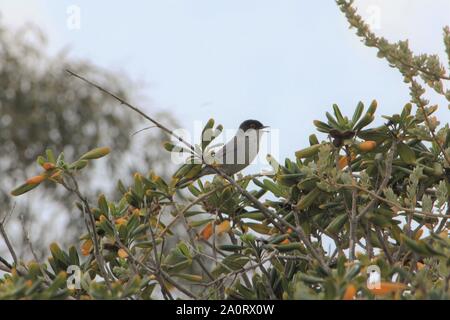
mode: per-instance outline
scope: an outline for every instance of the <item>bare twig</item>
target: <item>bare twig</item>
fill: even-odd
[[[0,223],[0,234],[1,234],[10,253],[15,265],[17,266],[18,264],[18,260],[17,255],[11,242],[10,241],[5,229],[5,224],[8,217],[12,215],[12,213],[15,208],[15,203],[12,208],[9,212],[9,213],[5,215]]]
[[[184,144],[188,147],[194,152],[194,147],[189,143],[175,133],[171,130],[142,111],[138,108],[132,105],[120,97],[113,93],[107,90],[82,76],[75,73],[67,69],[66,72],[75,77],[85,82],[117,100],[122,104],[126,106],[136,112],[159,128],[175,138],[179,141]]]
[[[46,271],[42,266],[33,247],[28,231],[26,229],[24,216],[20,215],[21,224],[24,236],[25,241],[29,247],[30,251],[39,267],[40,270],[44,278],[47,283],[48,284],[52,283],[52,282]]]

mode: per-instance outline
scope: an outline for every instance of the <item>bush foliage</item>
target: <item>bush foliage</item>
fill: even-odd
[[[95,148],[74,161],[67,161],[62,154],[56,156],[49,150],[37,159],[42,171],[11,192],[19,196],[46,182],[55,183],[78,197],[77,205],[86,224],[87,232],[71,248],[61,248],[55,243],[50,246],[51,255],[46,262],[1,261],[6,272],[0,282],[0,298],[143,299],[168,299],[179,298],[204,299],[450,299],[450,240],[448,234],[450,211],[450,130],[448,124],[442,125],[433,114],[438,109],[423,97],[428,87],[450,101],[450,91],[445,89],[444,82],[450,79],[446,70],[435,55],[414,55],[405,40],[392,44],[372,33],[349,1],[337,0],[338,5],[365,45],[376,48],[378,56],[400,71],[411,91],[411,99],[398,113],[383,117],[385,124],[371,127],[376,115],[377,101],[372,101],[366,108],[361,101],[351,115],[344,115],[336,104],[323,120],[314,122],[316,129],[323,134],[323,142],[313,133],[309,139],[311,145],[298,151],[293,158],[280,163],[268,155],[273,174],[229,177],[216,166],[217,173],[211,182],[198,180],[181,189],[177,184],[181,179],[195,177],[203,165],[186,163],[167,181],[153,172],[147,175],[136,173],[132,185],[117,184],[121,197],[115,200],[100,195],[95,203],[76,181],[86,164],[109,154],[109,148]],[[167,143],[164,147],[170,152],[184,151],[193,156],[201,156],[208,151],[209,139],[191,149]],[[369,272],[375,268],[380,271],[380,282],[375,286],[368,284]],[[450,29],[444,28],[444,41],[450,62]],[[213,131],[212,138],[220,134],[221,126],[215,127],[211,119],[204,129]],[[68,288],[67,282],[80,285]]]

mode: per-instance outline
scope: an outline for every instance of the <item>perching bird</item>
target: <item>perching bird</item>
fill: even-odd
[[[263,129],[268,127],[256,120],[247,120],[242,122],[235,136],[207,160],[207,163],[219,168],[228,175],[233,175],[239,172],[251,164],[258,154],[262,135],[264,131]],[[203,176],[217,173],[214,169],[209,166],[205,166],[201,170],[194,178],[180,180],[177,184],[179,186],[184,185],[188,182],[195,180]]]

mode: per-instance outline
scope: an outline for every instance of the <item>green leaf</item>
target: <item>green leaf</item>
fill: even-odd
[[[69,256],[71,265],[79,265],[80,263],[78,253],[75,247],[73,246],[72,245],[69,249]]]
[[[104,194],[101,194],[98,199],[98,206],[101,212],[107,216],[109,212],[109,210],[108,203]]]
[[[56,163],[56,159],[52,150],[51,149],[47,149],[45,152],[47,157],[48,162],[50,162],[54,164]]]
[[[311,134],[309,137],[309,142],[311,146],[315,145],[320,143],[316,135],[315,134]]]
[[[370,105],[367,111],[367,114],[373,115],[375,112],[377,108],[377,101],[375,100],[373,100]]]
[[[77,160],[69,165],[69,169],[78,170],[80,170],[87,166],[88,162],[88,160]]]
[[[358,131],[370,124],[375,118],[373,115],[367,112],[361,120],[357,123],[353,129],[354,131]]]
[[[272,228],[264,224],[258,223],[252,223],[248,222],[244,224],[254,231],[261,234],[267,234],[267,235],[271,233]]]
[[[315,155],[319,152],[321,144],[317,144],[298,151],[296,152],[295,153],[296,158],[300,159],[303,158],[307,158],[311,157]]]
[[[344,125],[345,127],[346,123],[342,114],[337,104],[333,104],[333,109],[334,113],[339,125],[343,127]]]
[[[183,273],[177,273],[172,275],[174,276],[188,281],[193,282],[199,283],[203,281],[203,277],[200,275],[189,274]]]
[[[303,253],[306,251],[304,245],[299,242],[294,242],[292,243],[276,245],[275,247],[278,251],[283,252],[288,252],[292,251],[297,250]]]
[[[16,196],[18,196],[23,194],[29,191],[30,191],[40,185],[38,184],[40,183],[36,184],[31,184],[25,183],[23,184],[11,191],[11,195]]]
[[[110,153],[110,148],[106,147],[100,147],[91,150],[80,157],[80,160],[91,160],[100,158],[105,156]]]
[[[351,125],[354,126],[361,117],[362,113],[364,109],[364,104],[360,101],[357,106],[354,113],[352,118],[352,122]]]
[[[309,208],[312,204],[317,198],[321,193],[321,190],[317,187],[312,190],[306,195],[303,196],[297,204],[297,209],[302,210]]]
[[[219,245],[218,248],[223,251],[239,251],[246,248],[240,245],[227,244],[225,245]]]
[[[345,213],[343,213],[334,218],[329,224],[326,229],[326,231],[334,235],[335,234],[339,233],[347,221],[348,219],[348,215]]]
[[[314,120],[313,122],[316,127],[318,130],[319,131],[325,133],[329,133],[332,128],[332,127],[325,123],[318,120]]]
[[[213,270],[212,274],[215,276],[219,276],[222,273],[227,273],[238,270],[242,269],[248,262],[249,261],[249,257],[242,254],[241,254],[235,253],[237,254],[232,254],[224,258],[221,263],[217,268]]]
[[[189,223],[190,226],[196,228],[194,227],[199,227],[204,225],[212,221],[214,221],[214,219],[212,218],[208,218],[210,219],[207,219],[191,221]]]
[[[202,131],[202,150],[203,150],[211,143],[214,138],[214,133],[212,129],[214,125],[214,119],[209,119]]]
[[[401,159],[403,161],[407,164],[415,164],[416,160],[416,156],[414,151],[407,145],[403,143],[399,143],[398,146],[398,152]]]

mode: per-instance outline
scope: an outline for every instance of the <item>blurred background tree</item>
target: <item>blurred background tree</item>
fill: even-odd
[[[130,177],[130,171],[145,171],[155,167],[164,175],[170,162],[165,160],[169,154],[147,151],[160,149],[151,147],[157,145],[168,139],[161,130],[148,130],[138,135],[132,135],[135,131],[147,125],[126,110],[117,107],[117,103],[93,88],[76,81],[65,72],[66,67],[106,84],[110,89],[125,98],[129,99],[139,94],[139,102],[143,99],[139,92],[142,87],[131,80],[125,75],[102,69],[87,61],[70,58],[66,49],[54,55],[49,55],[46,50],[47,38],[40,29],[32,25],[26,25],[16,30],[11,30],[0,19],[0,212],[4,213],[11,209],[13,205],[9,192],[14,185],[25,178],[30,167],[35,170],[34,164],[36,157],[48,148],[63,150],[67,159],[100,145],[109,146],[113,151],[110,158],[89,169],[96,171],[96,176],[105,175],[105,179],[93,184],[87,184],[93,193],[99,188],[113,192],[114,186],[108,184],[123,176]],[[52,188],[52,192],[46,192],[45,201],[42,201],[45,191],[37,190],[28,202],[19,202],[14,210],[13,219],[8,225],[11,234],[18,247],[25,251],[27,247],[20,244],[23,239],[17,217],[22,214],[39,256],[44,256],[50,240],[56,238],[63,243],[71,243],[84,225],[77,211],[74,215],[73,199],[69,198],[50,184],[46,188]],[[174,127],[175,122],[169,114],[160,112],[155,116]],[[42,203],[46,202],[45,211]]]

